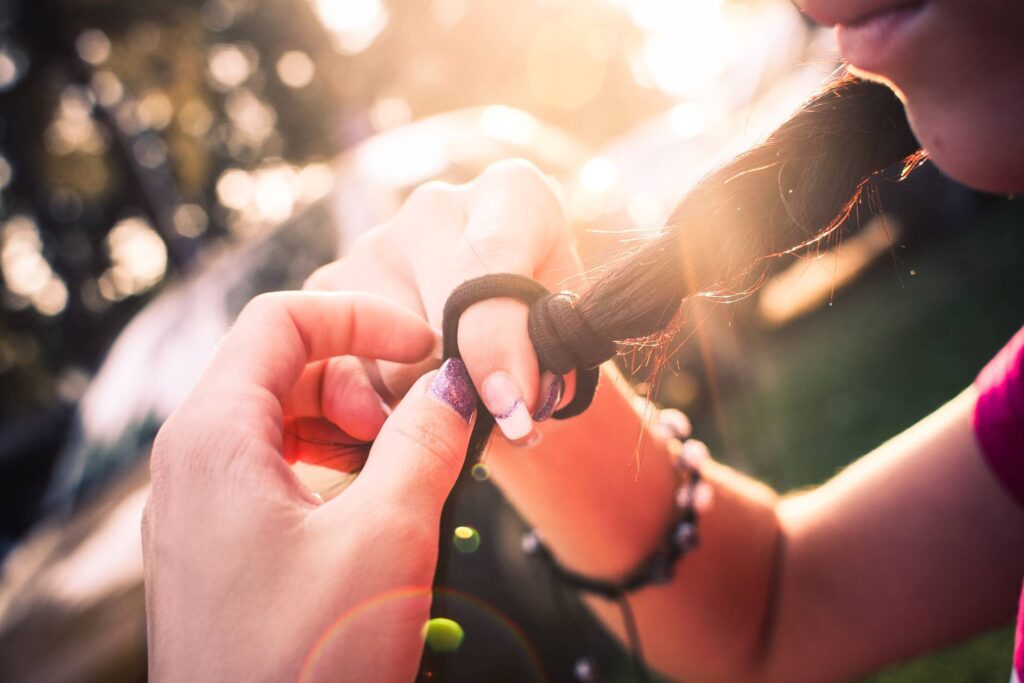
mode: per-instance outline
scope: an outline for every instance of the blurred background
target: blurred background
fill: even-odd
[[[146,664],[137,522],[146,491],[146,456],[154,432],[190,386],[220,335],[246,300],[261,291],[298,286],[315,267],[332,259],[360,232],[389,217],[412,187],[427,180],[467,181],[495,159],[528,158],[558,181],[585,262],[595,268],[660,224],[696,178],[765,135],[837,68],[831,34],[811,27],[785,0],[143,0],[2,0],[0,18],[0,680],[143,680]],[[698,325],[685,330],[659,379],[639,357],[622,361],[640,391],[688,412],[718,457],[785,490],[817,483],[954,396],[1024,321],[1022,204],[960,188],[926,165],[901,184],[885,177],[833,243],[812,255],[780,264],[764,288],[736,305],[707,305]],[[480,533],[478,547],[453,549],[451,606],[468,635],[452,675],[459,680],[632,680],[623,655],[518,546],[523,527],[485,480],[467,494],[459,514]],[[877,681],[990,681],[1007,677],[1013,634],[1004,629],[873,677]]]

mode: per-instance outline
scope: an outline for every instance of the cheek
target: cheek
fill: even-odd
[[[884,76],[896,87],[906,105],[915,134],[940,169],[959,182],[977,189],[995,192],[1016,192],[1024,190],[1024,79],[1024,52],[1018,27],[1024,24],[1024,3],[1019,0],[930,0],[931,13],[927,30],[914,46],[914,59],[905,61]]]

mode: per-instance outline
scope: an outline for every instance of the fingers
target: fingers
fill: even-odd
[[[245,399],[262,390],[269,392],[282,403],[286,402],[307,364],[335,356],[355,355],[406,362],[416,361],[429,354],[434,345],[434,332],[415,314],[377,295],[349,293],[281,292],[259,296],[246,306],[232,329],[222,342],[196,388],[199,393],[215,394],[222,400]]]
[[[284,423],[284,452],[285,460],[290,463],[299,462],[349,473],[360,470],[365,463],[370,447],[369,443],[344,432],[336,426],[322,419],[316,418],[289,418]]]
[[[559,289],[566,280],[579,273],[579,266],[570,244],[565,218],[557,197],[548,180],[536,168],[524,162],[512,161],[492,165],[481,176],[463,188],[436,187],[418,200],[437,213],[444,204],[464,214],[464,227],[451,253],[440,259],[441,267],[425,260],[417,263],[416,274],[426,312],[434,324],[439,324],[444,304],[453,289],[468,279],[489,273],[508,272],[533,278],[551,288]],[[562,381],[549,375],[543,387],[536,356],[527,332],[528,308],[515,299],[490,299],[469,307],[460,320],[458,345],[477,391],[503,434],[512,441],[530,441],[534,435],[533,415],[550,416],[553,407],[548,405],[551,395],[565,395]]]
[[[325,418],[355,439],[368,442],[374,439],[391,411],[382,399],[367,373],[363,360],[352,356],[342,356],[307,365],[284,406],[285,415],[295,418]]]
[[[426,216],[432,216],[432,232],[442,232],[433,239],[444,246],[447,253],[433,253],[431,258],[414,258],[411,262],[428,321],[439,327],[444,304],[453,289],[466,280],[489,273],[507,272],[533,277],[559,244],[568,240],[564,214],[549,182],[541,172],[527,162],[511,160],[493,164],[468,185],[457,187],[435,183],[420,187],[409,198],[396,219],[401,236],[407,229],[420,230]]]
[[[534,278],[554,291],[579,284],[580,265],[571,245],[565,216],[551,182],[533,166],[520,160],[495,163],[472,182],[462,187],[433,182],[415,189],[393,220],[360,238],[349,257],[316,272],[305,286],[316,288],[371,289],[422,313],[433,326],[440,327],[444,304],[453,289],[466,280],[488,273],[507,272]],[[527,332],[527,309],[522,303],[508,299],[484,301],[469,309],[461,319],[458,344],[474,383],[504,434],[512,440],[531,440],[533,415],[543,418],[551,414],[550,398],[560,394],[563,403],[572,398],[571,376],[566,390],[554,376],[540,377],[535,354]],[[404,368],[383,362],[367,364],[371,383],[386,402],[401,395],[424,368]]]
[[[417,514],[440,513],[441,508],[461,469],[469,439],[476,395],[463,365],[459,360],[449,360],[437,372],[426,375],[412,387],[387,421],[373,445],[364,469],[350,489],[353,493],[360,490],[371,500],[385,500],[412,507]]]
[[[506,438],[516,441],[528,438],[534,430],[532,416],[540,394],[540,382],[538,362],[527,332],[528,308],[521,302],[509,299],[493,299],[478,303],[467,309],[460,320],[458,336],[459,348],[474,383],[484,404],[494,417],[498,428]],[[494,330],[504,330],[504,334],[496,335]]]
[[[303,290],[328,291],[364,291],[379,294],[426,319],[421,300],[412,279],[408,256],[404,251],[410,248],[408,240],[393,241],[389,235],[396,230],[391,221],[365,233],[353,245],[348,256],[319,268],[304,283]],[[364,371],[374,389],[386,404],[395,404],[421,375],[440,364],[440,333],[435,331],[437,348],[426,358],[416,363],[398,363],[363,359]],[[421,249],[413,252],[422,257]]]

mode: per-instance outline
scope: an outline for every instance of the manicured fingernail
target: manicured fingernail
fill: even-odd
[[[512,441],[524,438],[533,431],[533,422],[517,384],[511,376],[504,372],[498,372],[493,374],[485,380],[481,388],[483,402],[494,417],[498,427],[507,438]]]
[[[563,377],[549,372],[545,372],[542,378],[541,387],[541,394],[544,398],[540,405],[533,415],[533,419],[537,422],[541,422],[550,418],[558,405],[564,392],[565,385]]]
[[[430,395],[454,410],[468,423],[471,419],[476,406],[477,397],[468,373],[464,364],[460,359],[450,358],[441,365],[429,388]]]
[[[527,449],[533,448],[540,444],[543,439],[543,434],[539,430],[535,429],[524,438],[510,442],[514,447]]]

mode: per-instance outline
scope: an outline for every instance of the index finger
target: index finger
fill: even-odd
[[[430,326],[417,315],[377,295],[351,292],[277,292],[258,296],[245,307],[227,336],[223,339],[196,389],[243,397],[260,390],[268,391],[280,402],[285,401],[306,365],[312,362],[336,356],[351,355],[402,362],[418,361],[428,355],[434,347],[434,334]]]

